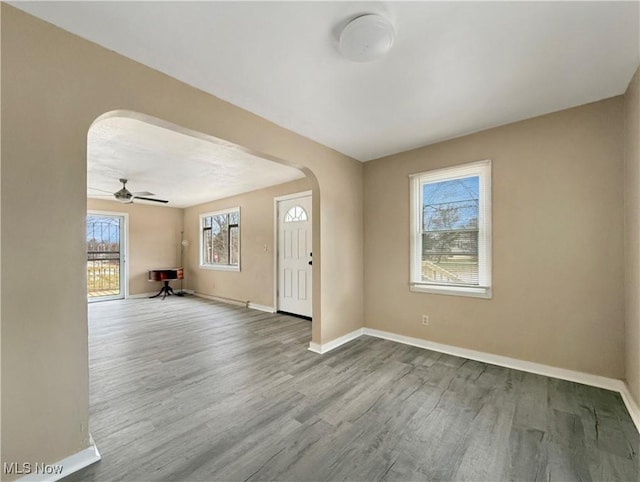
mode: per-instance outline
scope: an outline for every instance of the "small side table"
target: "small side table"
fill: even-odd
[[[149,270],[148,274],[149,278],[149,281],[163,281],[164,284],[158,293],[150,298],[155,298],[161,295],[163,300],[170,295],[175,294],[172,288],[170,287],[169,282],[173,280],[180,280],[184,278],[183,268],[168,268],[164,269],[159,269]]]

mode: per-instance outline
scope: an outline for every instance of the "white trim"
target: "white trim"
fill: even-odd
[[[238,272],[241,271],[239,266],[237,265],[216,264],[208,265],[202,265],[203,264],[199,265],[200,270],[201,269],[211,270],[230,271],[234,271]]]
[[[327,352],[325,350],[323,353],[321,344],[310,342],[309,345],[308,350],[318,354],[322,354]]]
[[[95,443],[91,439],[91,445],[85,449],[78,452],[55,463],[45,465],[52,466],[63,466],[63,471],[59,474],[39,474],[33,473],[24,476],[17,480],[24,482],[39,482],[43,481],[52,482],[59,480],[72,474],[92,464],[101,460],[101,456]]]
[[[358,338],[364,333],[365,328],[361,328],[354,331],[333,340],[324,344],[320,344],[312,342],[310,342],[308,349],[313,352],[320,354],[326,353],[340,346]]]
[[[312,191],[310,190],[309,190],[301,192],[295,193],[274,197],[274,201],[282,201],[286,200],[295,199],[308,196],[312,196]]]
[[[274,241],[272,249],[274,261],[273,265],[274,267],[274,271],[273,275],[274,283],[273,295],[274,303],[273,301],[274,313],[278,310],[279,306],[278,301],[278,291],[279,287],[278,270],[278,245],[279,223],[279,211],[278,213],[279,202],[294,199],[310,196],[312,200],[312,211],[313,209],[313,194],[312,190],[309,190],[301,192],[274,197]],[[311,213],[312,225],[311,223],[313,233],[313,216]]]
[[[509,368],[593,386],[606,389],[618,391],[620,380],[585,373],[521,360],[504,356],[443,344],[421,339],[369,328],[364,328],[363,334],[409,345],[455,356]]]
[[[220,302],[237,306],[248,307],[249,301],[240,301],[227,298],[210,295],[198,292],[192,293],[197,297],[199,297],[210,300]]]
[[[474,297],[476,298],[491,299],[492,297],[491,288],[463,287],[454,287],[443,285],[432,285],[426,284],[410,283],[410,292],[427,293],[444,295]]]
[[[260,311],[262,311],[270,313],[275,313],[276,310],[271,306],[264,305],[251,302],[248,302],[248,308]]]
[[[639,433],[640,431],[640,407],[632,396],[627,383],[620,381],[621,385],[619,392],[631,417],[634,422]]]
[[[464,358],[540,375],[583,384],[620,393],[623,401],[638,431],[640,432],[640,410],[633,399],[624,381],[617,379],[590,374],[517,359],[503,356],[434,342],[369,328],[363,328],[363,334],[404,344]]]
[[[370,328],[362,328],[323,344],[310,342],[308,350],[320,354],[324,354],[363,335],[366,335],[408,345],[494,365],[587,385],[612,391],[619,393],[639,433],[640,431],[640,408],[632,396],[626,383],[622,380],[585,373],[517,359],[513,358],[439,343]]]
[[[413,280],[418,279],[420,272],[416,259],[419,259],[418,252],[419,254],[421,244],[417,234],[417,226],[420,226],[422,222],[420,218],[420,210],[418,207],[420,203],[419,184],[419,177],[417,176],[409,176],[409,180],[410,204],[409,208],[410,218],[410,250],[409,254],[410,272],[409,285],[413,286]]]
[[[117,211],[108,211],[87,209],[87,215],[97,215],[118,216],[124,218],[124,234],[120,232],[120,242],[121,246],[124,245],[124,257],[121,261],[121,265],[124,276],[120,276],[121,282],[121,288],[123,292],[123,297],[102,297],[99,299],[94,299],[92,300],[88,298],[88,302],[103,301],[122,299],[126,299],[129,298],[129,273],[128,269],[129,261],[129,213]]]
[[[278,247],[279,213],[278,215],[279,201],[280,201],[279,197],[274,197],[274,209],[273,222],[274,226],[273,235],[273,244],[272,248],[273,256],[273,306],[276,312],[278,309],[278,292],[279,288],[278,269],[278,256],[279,252]]]
[[[188,294],[193,294],[194,296],[210,300],[228,304],[236,306],[239,306],[259,311],[270,313],[275,313],[276,311],[273,307],[256,303],[249,301],[243,301],[211,295],[208,295],[203,293],[195,292],[192,290],[182,290]]]

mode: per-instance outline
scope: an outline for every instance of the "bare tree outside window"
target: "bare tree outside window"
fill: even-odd
[[[239,211],[228,212],[208,215],[201,218],[203,247],[202,262],[205,265],[216,265],[239,266],[239,222],[240,218]]]
[[[212,259],[213,263],[222,264],[229,264],[229,236],[228,227],[229,223],[227,214],[212,216]]]
[[[478,266],[478,226],[479,204],[479,177],[474,176],[463,178],[422,184],[422,224],[422,281],[429,282],[472,285],[479,285]]]

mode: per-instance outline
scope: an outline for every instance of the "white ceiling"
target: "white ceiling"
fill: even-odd
[[[639,2],[592,2],[160,2],[29,2],[12,4],[72,32],[161,71],[357,159],[367,160],[464,134],[621,94],[639,63]],[[336,49],[338,32],[344,23],[362,13],[380,13],[391,19],[396,29],[396,42],[387,57],[371,63],[353,63],[341,57]]]
[[[166,206],[182,208],[305,177],[303,173],[295,169],[260,158],[228,145],[220,144],[174,131],[131,118],[112,117],[95,122],[88,133],[88,160],[87,175],[88,197],[114,201],[112,194],[122,187],[118,180],[124,178],[128,179],[127,188],[130,192],[149,191],[157,196],[150,196],[170,201]],[[135,199],[134,203],[149,204],[149,202]]]

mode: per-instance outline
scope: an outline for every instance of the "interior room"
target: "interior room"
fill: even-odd
[[[1,2],[0,319],[2,480],[603,480],[638,481],[640,470],[640,2],[17,2]]]
[[[302,171],[255,156],[233,146],[170,126],[155,119],[126,113],[93,122],[88,134],[87,175],[87,209],[90,214],[114,215],[127,214],[127,243],[123,241],[120,251],[128,260],[121,287],[109,280],[109,289],[117,288],[118,299],[151,296],[157,284],[150,281],[148,274],[152,267],[183,267],[188,276],[179,281],[170,282],[170,286],[208,296],[214,296],[229,301],[249,301],[273,312],[274,234],[274,198],[310,191],[310,185]],[[228,265],[205,263],[200,254],[203,250],[200,221],[203,215],[223,211],[229,208],[239,208],[242,221],[241,239],[245,241],[237,253],[242,255],[241,269],[231,272]],[[89,301],[99,301],[107,299],[100,289],[105,288],[106,279],[96,280],[96,287],[88,286]],[[123,179],[136,197],[120,199]],[[102,237],[87,226],[87,240]],[[104,260],[92,260],[88,260],[104,270]],[[154,192],[134,190],[136,186],[151,187]],[[93,257],[106,257],[95,251]],[[113,293],[106,293],[109,299],[113,299]]]

